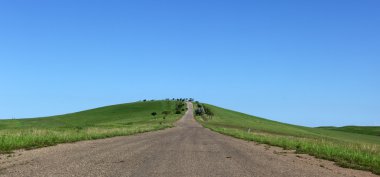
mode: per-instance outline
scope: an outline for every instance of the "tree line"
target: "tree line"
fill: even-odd
[[[195,100],[192,98],[176,98],[178,99],[173,98],[171,99],[164,99],[167,101],[175,101],[175,107],[173,111],[173,113],[177,114],[181,114],[183,112],[187,110],[185,101],[189,101],[191,102]],[[161,116],[162,114],[164,121],[168,115],[172,114],[172,111],[167,110],[162,112],[161,111]],[[151,115],[155,120],[159,114],[160,113],[155,112],[151,112]],[[141,100],[144,102],[148,101],[149,100],[143,99],[145,100]],[[151,100],[149,101],[154,101],[155,100]]]

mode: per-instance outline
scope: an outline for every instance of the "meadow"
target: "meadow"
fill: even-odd
[[[184,111],[175,114],[176,106],[185,104],[181,101],[142,101],[139,102],[115,105],[98,108],[75,113],[48,117],[22,119],[4,120],[0,120],[0,153],[8,153],[16,149],[28,149],[54,145],[60,143],[73,142],[83,140],[89,140],[127,135],[168,128],[173,126],[173,123],[183,115]],[[158,114],[153,116],[151,112],[155,112]]]
[[[298,153],[302,153],[309,154],[315,157],[334,161],[340,166],[370,171],[380,175],[380,138],[377,136],[332,130],[319,128],[313,128],[293,125],[278,122],[237,112],[206,104],[199,104],[212,114],[204,114],[201,116],[196,116],[197,121],[201,123],[205,127],[217,132],[238,138],[257,142],[294,150]],[[197,107],[197,104],[193,104]]]
[[[333,130],[347,132],[362,134],[372,135],[377,136],[380,138],[380,126],[345,126],[343,127],[319,127],[317,128],[324,129]]]

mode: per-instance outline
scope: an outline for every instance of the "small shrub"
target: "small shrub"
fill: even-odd
[[[155,119],[155,116],[158,114],[156,112],[152,112],[151,114]]]

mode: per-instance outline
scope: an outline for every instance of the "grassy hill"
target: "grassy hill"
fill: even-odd
[[[333,127],[313,128],[286,124],[229,110],[206,104],[201,104],[207,114],[195,118],[204,126],[210,129],[221,133],[239,138],[258,142],[282,147],[286,149],[294,149],[298,153],[306,153],[317,157],[335,161],[342,166],[372,171],[380,175],[380,140],[378,132],[379,127],[347,127],[339,128]],[[182,101],[148,101],[108,106],[69,114],[47,117],[25,119],[5,120],[0,120],[0,153],[9,152],[16,149],[41,147],[61,143],[110,137],[116,136],[129,135],[137,133],[162,129],[172,126],[174,122],[180,118],[184,112],[181,114],[174,114],[179,105],[185,106]],[[164,117],[162,112],[170,110],[170,114]],[[157,116],[153,117],[151,112],[158,112]]]
[[[171,101],[150,101],[146,102],[139,102],[115,105],[98,108],[70,114],[47,117],[24,119],[4,120],[0,120],[0,152],[8,152],[15,149],[39,147],[53,145],[58,143],[71,142],[82,140],[88,140],[115,136],[128,135],[143,132],[162,129],[172,126],[175,121],[180,118],[182,114],[175,114],[175,108],[180,104],[184,104],[183,102]],[[170,111],[171,113],[164,117],[161,113],[164,111]],[[158,112],[155,119],[151,114],[152,112]]]
[[[333,130],[347,132],[362,134],[372,135],[376,136],[380,136],[380,126],[346,126],[342,127],[319,127],[317,128],[329,130]]]
[[[294,149],[298,153],[306,153],[317,157],[335,161],[341,166],[367,170],[380,174],[380,138],[376,136],[339,131],[317,128],[313,128],[293,125],[278,122],[237,112],[210,105],[206,104],[202,104],[206,111],[211,113],[195,117],[202,125],[214,131],[242,139],[249,140],[272,145],[282,147],[286,149]]]

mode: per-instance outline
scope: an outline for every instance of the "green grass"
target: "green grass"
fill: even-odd
[[[362,134],[372,135],[376,136],[380,136],[380,126],[346,126],[342,127],[317,127],[321,129],[333,130],[347,132]]]
[[[330,130],[292,125],[269,120],[229,110],[210,105],[204,104],[207,107],[215,114],[212,118],[203,116],[204,117],[197,116],[196,118],[203,126],[215,131],[238,138],[281,147],[288,149],[294,149],[298,153],[306,153],[316,157],[334,161],[340,166],[371,171],[376,174],[380,174],[380,138],[376,136]]]
[[[72,142],[83,140],[88,140],[133,134],[172,127],[174,122],[179,119],[182,115],[174,114],[177,101],[149,101],[147,102],[139,102],[109,106],[84,111],[75,113],[48,117],[26,119],[4,120],[0,120],[0,153],[6,153],[16,149],[27,149],[54,145],[59,143]],[[163,118],[162,111],[172,111],[164,120]],[[151,114],[153,111],[158,113],[155,119]]]

